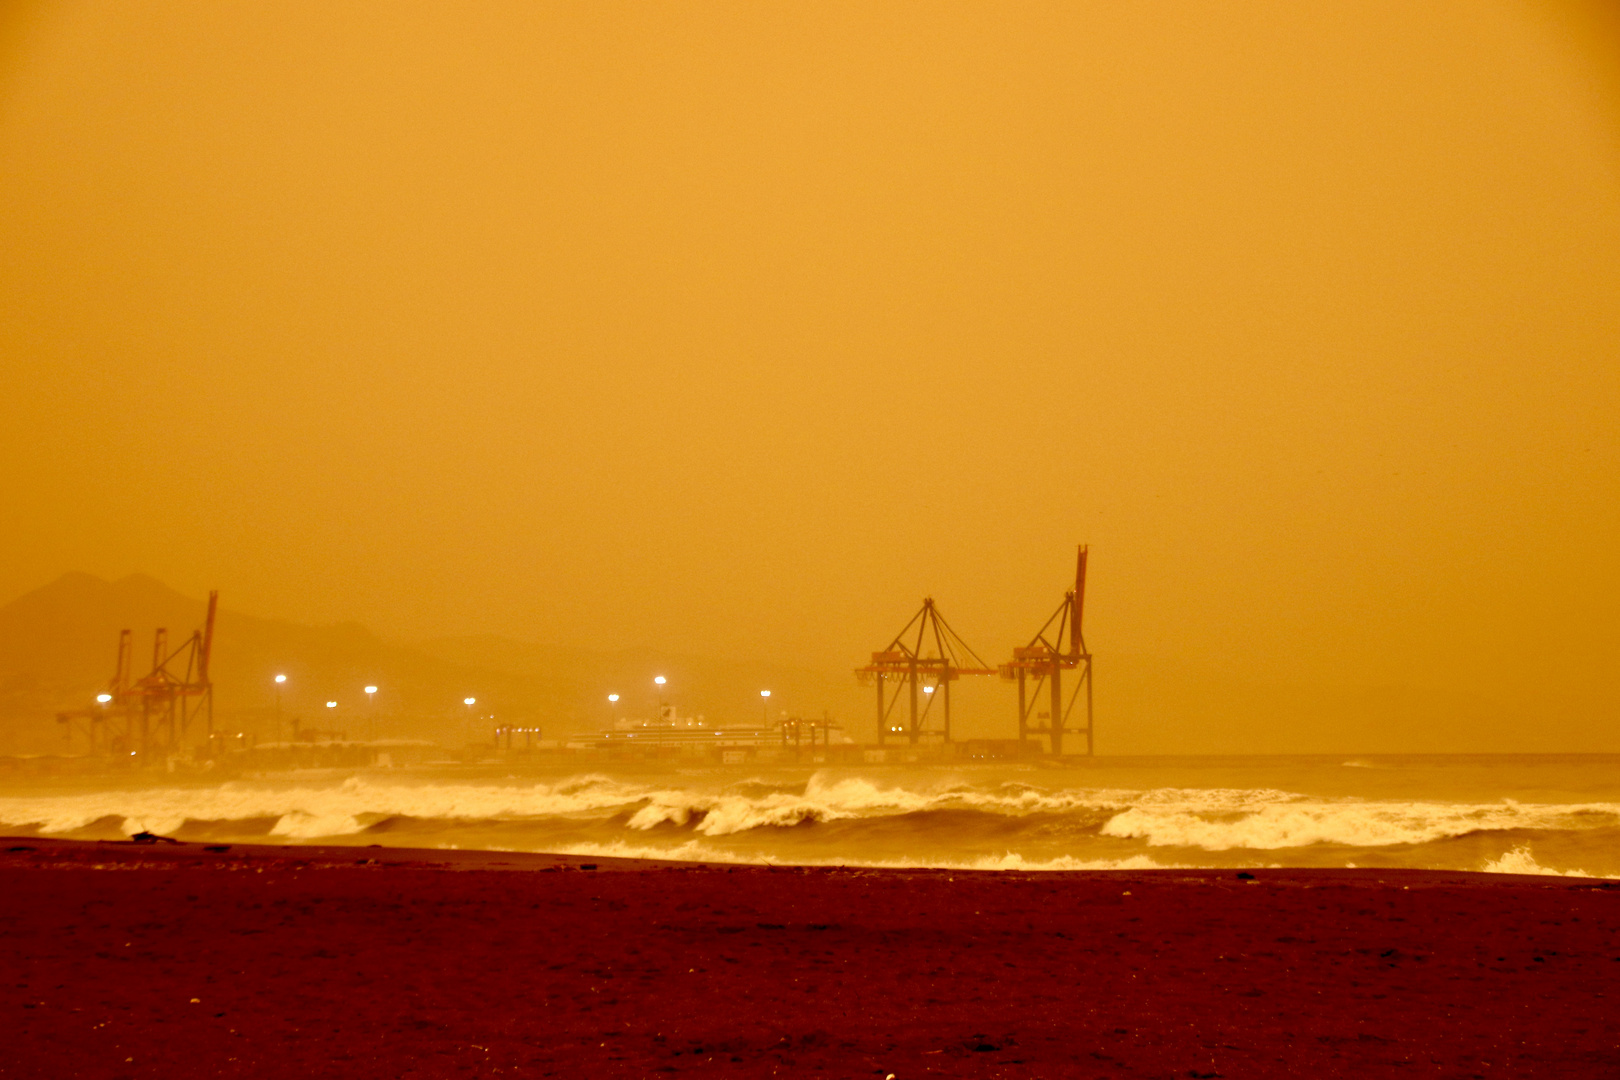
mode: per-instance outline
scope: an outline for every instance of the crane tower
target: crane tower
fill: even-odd
[[[903,737],[913,746],[926,737],[939,737],[945,742],[951,742],[950,685],[962,675],[995,675],[997,670],[987,665],[948,625],[930,597],[926,597],[921,608],[901,630],[886,649],[872,653],[871,663],[856,670],[857,679],[876,686],[878,742],[881,747],[889,737]],[[893,715],[903,696],[909,702],[904,721]]]
[[[1065,594],[1062,603],[1027,645],[1014,648],[1012,661],[999,666],[1003,680],[1016,681],[1018,690],[1018,734],[1020,741],[1047,735],[1052,755],[1062,755],[1065,734],[1084,735],[1086,756],[1094,754],[1093,729],[1092,661],[1083,636],[1082,625],[1088,546],[1079,546],[1075,583]],[[1083,727],[1077,712],[1083,697]],[[1068,680],[1063,679],[1065,670],[1076,673]],[[1063,684],[1066,680],[1071,684],[1066,697]]]
[[[125,628],[120,634],[115,671],[108,683],[100,706],[57,713],[70,738],[75,725],[82,724],[93,752],[137,753],[145,763],[158,753],[172,754],[180,750],[191,723],[200,718],[206,721],[208,735],[212,735],[213,705],[210,665],[217,608],[217,591],[210,591],[204,625],[171,652],[165,627],[154,632],[152,671],[138,679],[132,679],[133,644],[131,631]]]

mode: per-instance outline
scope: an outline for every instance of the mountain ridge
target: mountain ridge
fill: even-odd
[[[594,731],[620,717],[650,716],[660,701],[653,675],[669,678],[663,694],[684,715],[706,715],[712,722],[753,725],[787,712],[810,717],[828,713],[860,742],[876,736],[870,690],[858,687],[848,670],[816,671],[751,659],[722,660],[645,647],[605,651],[474,634],[395,644],[353,620],[315,627],[223,609],[218,614],[214,668],[217,726],[274,738],[280,720],[359,734],[421,737],[453,745],[482,737],[488,718],[539,725],[548,737]],[[1285,753],[1620,752],[1620,735],[1595,733],[1553,709],[1529,719],[1490,699],[1402,686],[1287,684],[1246,681],[1225,671],[1159,658],[1103,653],[1097,660],[1098,753],[1133,754]],[[149,670],[153,627],[167,626],[173,644],[202,623],[205,601],[185,596],[149,575],[135,573],[113,581],[75,570],[0,606],[0,753],[61,751],[64,747],[55,712],[86,705],[111,676],[119,629],[134,630],[136,674]],[[1015,734],[1012,699],[999,681],[964,679],[953,691],[958,737],[1010,738]],[[288,675],[278,707],[273,676]],[[374,703],[361,692],[365,684],[381,687]]]
[[[286,674],[279,709],[286,724],[296,716],[306,725],[458,741],[471,737],[475,716],[537,724],[563,735],[612,723],[607,693],[621,692],[623,716],[650,715],[657,704],[651,675],[668,673],[670,698],[684,714],[704,713],[726,722],[755,723],[759,688],[775,684],[779,702],[809,712],[807,699],[836,689],[828,679],[766,663],[733,663],[642,648],[610,653],[521,642],[492,635],[471,635],[417,644],[394,644],[354,620],[315,626],[249,615],[222,605],[217,614],[214,663],[215,713],[220,725],[272,736],[277,708],[276,674]],[[113,581],[75,570],[0,606],[0,751],[59,749],[62,734],[53,717],[58,710],[83,707],[111,678],[119,630],[133,630],[136,675],[151,669],[152,630],[166,625],[172,647],[202,624],[206,605],[145,574],[133,574]],[[378,685],[375,701],[367,700],[361,687]],[[478,700],[474,710],[461,704],[468,695]],[[815,701],[815,714],[835,706]]]

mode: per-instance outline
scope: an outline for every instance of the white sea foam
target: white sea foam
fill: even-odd
[[[1046,860],[1028,859],[1017,853],[1009,852],[1000,856],[986,856],[970,860],[933,863],[906,860],[879,864],[896,868],[923,867],[947,869],[1038,872],[1057,871],[1150,870],[1183,868],[1172,864],[1161,863],[1145,855],[1138,855],[1117,859],[1084,859],[1068,856],[1061,856]]]
[[[66,833],[109,817],[123,819],[127,831],[172,832],[187,821],[275,820],[271,835],[305,838],[346,835],[363,829],[362,820],[396,816],[453,821],[530,819],[630,811],[629,827],[644,831],[666,822],[683,825],[701,817],[694,830],[710,837],[816,821],[892,816],[930,810],[964,809],[1009,815],[1168,806],[1210,812],[1229,811],[1293,798],[1288,793],[1265,790],[1200,790],[1042,789],[1021,783],[979,788],[949,781],[912,787],[885,785],[864,776],[835,777],[816,772],[799,792],[756,780],[724,787],[658,787],[591,773],[552,783],[397,783],[355,777],[327,786],[292,786],[229,782],[215,787],[159,788],[0,798],[0,823],[36,827],[43,833]]]
[[[1185,804],[1143,801],[1111,818],[1100,830],[1103,836],[1146,841],[1150,846],[1182,846],[1214,851],[1238,849],[1270,850],[1326,843],[1368,847],[1424,843],[1479,831],[1568,828],[1582,815],[1581,827],[1620,823],[1620,804],[1526,805],[1508,801],[1486,804],[1408,802],[1320,801],[1295,796],[1288,801],[1269,801],[1223,813],[1210,811],[1204,799]]]
[[[213,787],[157,788],[0,797],[0,825],[33,827],[46,834],[69,833],[108,818],[122,821],[125,832],[173,833],[188,821],[226,822],[269,821],[271,837],[302,840],[353,837],[381,818],[406,817],[444,823],[565,819],[605,825],[617,815],[632,833],[674,824],[700,840],[754,834],[756,847],[774,831],[806,823],[888,818],[928,811],[975,811],[1010,818],[1048,814],[1066,822],[1071,838],[1097,830],[1097,839],[1213,851],[1290,849],[1325,843],[1369,848],[1421,844],[1474,832],[1509,830],[1583,830],[1620,827],[1620,804],[1426,803],[1315,798],[1271,788],[1042,788],[1028,783],[970,784],[959,774],[894,783],[868,775],[818,771],[799,788],[758,779],[726,784],[703,778],[663,777],[656,784],[589,773],[547,783],[405,782],[358,777],[327,785],[232,782]],[[1021,868],[1128,868],[1133,852],[1100,861],[1081,857],[1114,853],[1064,844],[1074,855],[1055,853],[1049,832],[1038,861]],[[1014,852],[995,857],[962,845],[960,863],[928,861],[913,865],[968,865],[973,860],[1017,860],[1032,857]],[[703,846],[684,856],[647,844],[644,857],[732,858]],[[771,858],[767,849],[747,855],[752,862]],[[941,837],[935,828],[928,847],[937,849]]]
[[[974,792],[920,792],[899,788],[882,788],[868,779],[853,777],[829,781],[820,773],[811,776],[802,794],[772,790],[756,795],[726,791],[666,790],[649,793],[647,804],[637,811],[628,823],[631,828],[646,830],[666,822],[683,825],[699,814],[703,815],[694,830],[709,836],[729,835],[757,828],[793,826],[808,820],[830,821],[856,817],[904,814],[957,803],[973,806]],[[1007,801],[1015,806],[1026,801],[1020,793]]]
[[[303,840],[351,835],[360,832],[363,827],[354,816],[342,813],[321,815],[296,810],[282,815],[270,831],[270,835],[292,839]]]
[[[1480,869],[1487,873],[1558,876],[1573,877],[1595,877],[1583,870],[1559,870],[1544,866],[1535,859],[1528,845],[1522,845],[1505,853],[1497,859],[1487,861]]]
[[[450,820],[521,818],[600,812],[637,803],[647,795],[647,788],[592,774],[552,784],[515,785],[441,784],[391,784],[353,778],[329,787],[283,787],[234,782],[215,787],[118,790],[79,794],[0,798],[0,823],[35,827],[46,834],[70,832],[106,818],[123,818],[125,831],[173,832],[187,821],[238,821],[277,818],[271,834],[302,838],[345,835],[361,831],[361,816],[383,817],[399,815]]]
[[[721,791],[686,789],[652,791],[627,823],[632,829],[645,830],[667,823],[684,826],[698,818],[693,831],[710,836],[730,835],[759,828],[790,827],[806,821],[828,821],[890,816],[933,810],[966,809],[1008,815],[1067,812],[1082,809],[1109,810],[1128,805],[1134,798],[1155,798],[1158,794],[1105,789],[1071,789],[1052,792],[1023,785],[1002,785],[989,791],[954,785],[917,789],[881,785],[866,777],[833,778],[820,772],[811,776],[802,793],[782,791],[748,792],[752,784],[736,785]],[[1210,809],[1243,805],[1243,792],[1217,790],[1201,793]],[[1286,797],[1285,793],[1249,792],[1250,798]],[[1189,793],[1177,792],[1180,802],[1185,802]]]
[[[1086,859],[1064,856],[1047,859],[1029,859],[1015,852],[963,859],[889,858],[831,858],[782,860],[775,856],[743,856],[706,846],[698,839],[678,846],[667,848],[616,841],[612,843],[563,845],[552,853],[576,856],[732,864],[790,865],[874,869],[933,869],[967,871],[1010,871],[1035,872],[1183,869],[1179,866],[1159,862],[1143,854],[1117,859]]]
[[[743,856],[733,853],[710,849],[696,839],[680,845],[666,848],[615,841],[604,843],[581,843],[558,845],[548,854],[592,857],[691,862],[746,864],[776,864],[778,860],[771,856]]]

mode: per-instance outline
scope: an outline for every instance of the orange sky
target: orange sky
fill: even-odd
[[[1620,685],[1620,114],[1614,26],[1588,8],[1469,0],[1447,4],[308,4],[16,5],[0,31],[0,594],[9,597],[68,570],[151,573],[195,595],[217,586],[236,609],[309,621],[355,618],[399,637],[478,631],[582,645],[636,644],[843,668],[884,644],[929,590],[977,650],[995,660],[1054,607],[1079,540],[1093,544],[1088,636],[1095,651],[1237,665],[1260,679],[1395,682],[1559,705],[1612,723]]]

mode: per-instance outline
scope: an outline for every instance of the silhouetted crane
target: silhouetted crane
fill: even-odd
[[[129,629],[121,630],[115,671],[96,706],[57,713],[57,721],[68,726],[69,737],[75,720],[83,723],[92,751],[135,753],[149,762],[156,751],[174,754],[199,714],[206,719],[208,736],[212,736],[213,718],[212,684],[209,675],[213,634],[217,610],[217,591],[210,591],[204,625],[177,648],[168,651],[166,627],[154,632],[152,670],[140,679],[131,681],[132,635]]]
[[[987,665],[948,625],[936,608],[930,596],[884,651],[873,652],[871,664],[856,670],[857,679],[877,686],[878,741],[881,746],[889,735],[904,735],[912,745],[925,736],[940,736],[945,743],[951,741],[950,683],[963,675],[994,675],[997,670]],[[909,712],[906,724],[897,724],[891,714],[901,698],[902,689],[908,690]],[[940,699],[942,727],[933,730],[927,726],[936,699]],[[892,698],[887,692],[888,683],[897,684]],[[925,700],[919,703],[919,692]]]
[[[1013,648],[1013,661],[1000,665],[1001,678],[1018,683],[1018,732],[1020,740],[1047,735],[1053,755],[1062,754],[1064,734],[1085,734],[1087,756],[1093,755],[1092,657],[1083,639],[1082,622],[1088,546],[1079,546],[1074,588],[1066,592],[1062,603],[1028,645]],[[1071,718],[1083,693],[1084,701],[1084,727],[1071,726]],[[1079,671],[1065,702],[1062,671]],[[1045,711],[1038,710],[1045,688],[1048,704]],[[1044,726],[1030,723],[1032,719],[1048,721]]]

